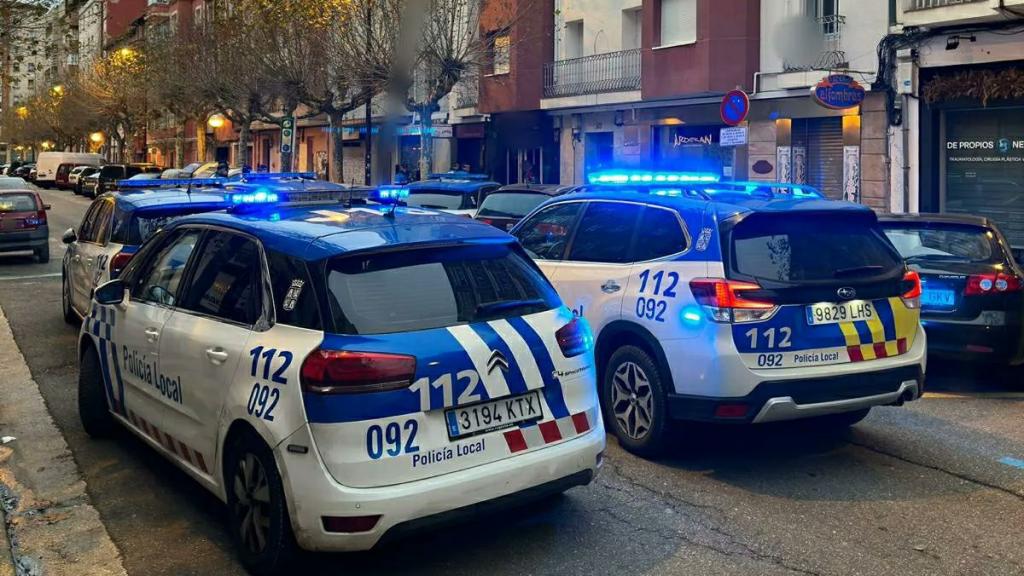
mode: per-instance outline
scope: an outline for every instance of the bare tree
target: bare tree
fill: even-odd
[[[11,105],[12,66],[14,62],[13,53],[18,43],[26,37],[42,30],[40,16],[63,3],[59,0],[0,0],[0,115],[0,127],[7,142],[7,163],[11,160],[15,114]]]
[[[151,67],[147,65],[147,55],[142,51],[132,48],[124,47],[95,62],[89,72],[82,77],[84,90],[96,103],[99,112],[106,121],[110,137],[119,144],[124,162],[132,161],[132,151],[128,145],[146,123],[153,111],[149,104],[150,75]]]

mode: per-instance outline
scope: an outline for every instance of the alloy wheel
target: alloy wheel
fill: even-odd
[[[247,453],[238,462],[235,473],[233,488],[235,498],[234,511],[239,536],[243,545],[250,551],[257,554],[261,553],[267,546],[267,538],[270,527],[271,493],[265,469],[259,459],[252,453]]]
[[[639,440],[645,437],[650,431],[652,423],[653,407],[653,392],[648,378],[644,371],[635,362],[623,362],[615,371],[612,381],[612,396],[611,401],[613,414],[621,430],[634,440]]]

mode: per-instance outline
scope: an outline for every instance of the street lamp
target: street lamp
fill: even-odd
[[[25,106],[21,106],[17,108],[16,107],[15,112],[18,117],[23,120],[27,118],[29,114],[29,109]]]
[[[226,123],[225,117],[221,114],[213,114],[208,119],[207,123],[211,128],[218,129],[223,127]]]
[[[44,150],[51,150],[56,145],[52,142],[47,140],[40,143],[40,147]]]
[[[52,87],[51,90],[52,95],[56,97],[62,97],[65,91],[65,87],[59,84]]]

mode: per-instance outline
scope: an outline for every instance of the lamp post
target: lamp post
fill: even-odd
[[[98,131],[90,134],[89,139],[93,150],[97,152],[101,149],[105,141],[105,136],[102,132]]]

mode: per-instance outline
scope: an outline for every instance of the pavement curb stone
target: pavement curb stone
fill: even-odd
[[[90,504],[85,484],[62,434],[56,427],[22,354],[15,341],[4,312],[0,307],[0,436],[12,436],[16,439],[0,447],[0,498],[3,508],[0,512],[3,522],[0,538],[0,576],[8,576],[5,570],[12,571],[13,576],[120,576],[126,574],[120,554],[103,525],[98,513]]]

